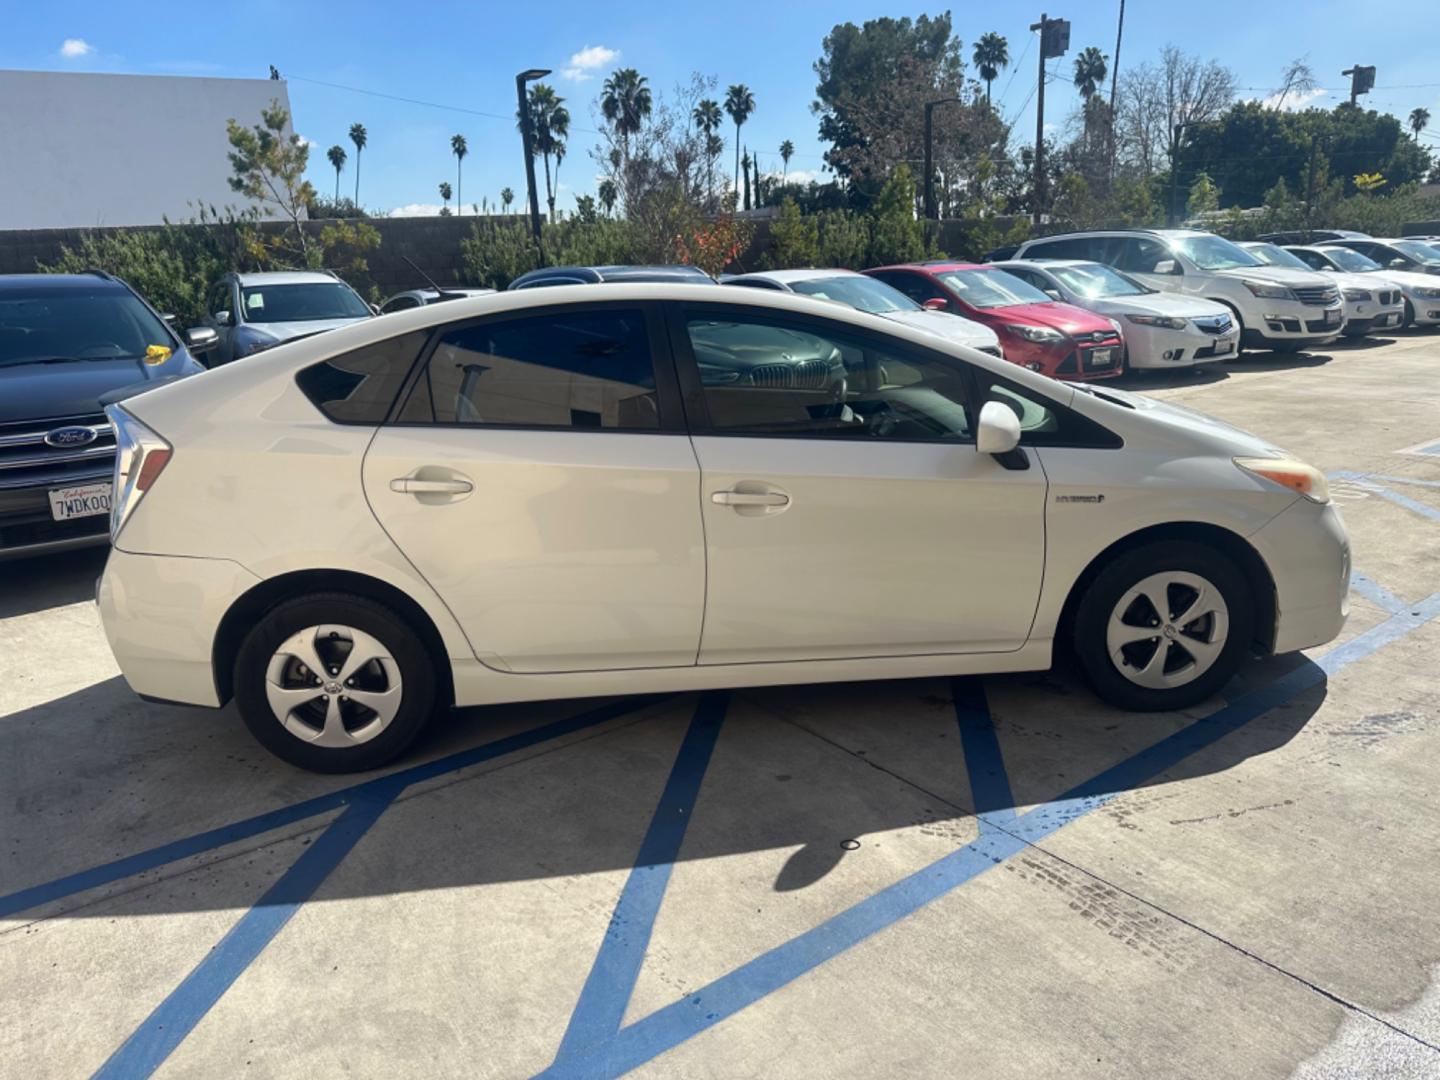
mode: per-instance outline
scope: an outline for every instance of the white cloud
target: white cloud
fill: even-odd
[[[810,182],[820,179],[819,174],[816,170],[790,169],[784,176],[784,182],[807,186]],[[778,172],[766,174],[772,180],[779,182],[782,174]]]
[[[587,46],[570,56],[568,64],[562,71],[564,77],[573,81],[585,81],[592,77],[596,70],[619,59],[620,51],[603,46]]]
[[[411,203],[394,208],[388,212],[390,217],[414,217],[439,216],[442,204]]]
[[[1316,100],[1327,95],[1329,91],[1323,88],[1316,88],[1308,91],[1293,91],[1286,95],[1283,107],[1283,111],[1298,111],[1314,104]],[[1279,91],[1261,100],[1262,107],[1269,109],[1274,109],[1279,101]]]
[[[67,38],[61,44],[59,51],[60,56],[67,59],[77,59],[92,54],[96,51],[94,47],[84,40],[79,38]]]
[[[299,138],[301,144],[308,149],[313,150],[317,148],[318,144],[313,140],[301,134]]]

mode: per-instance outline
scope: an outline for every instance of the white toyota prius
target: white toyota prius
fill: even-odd
[[[399,755],[442,708],[525,700],[775,684],[1045,669],[1057,644],[1072,645],[1098,694],[1127,710],[1187,707],[1216,693],[1247,654],[1301,649],[1333,639],[1345,618],[1350,547],[1322,474],[1266,441],[1197,414],[1125,392],[1066,385],[874,315],[784,293],[683,285],[614,284],[509,292],[416,309],[308,338],[110,407],[119,445],[110,555],[98,592],[106,635],[130,686],[145,697],[215,707],[234,697],[253,735],[284,760],[324,772],[371,769]]]

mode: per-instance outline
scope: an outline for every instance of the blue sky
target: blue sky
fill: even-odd
[[[456,175],[448,138],[463,132],[471,150],[465,162],[464,202],[497,201],[501,187],[523,192],[523,160],[513,121],[515,72],[530,67],[552,67],[554,84],[570,105],[574,129],[597,128],[593,103],[605,75],[617,65],[635,66],[665,93],[695,71],[752,87],[758,106],[743,135],[766,169],[779,169],[778,145],[788,137],[797,147],[790,171],[820,176],[823,148],[816,136],[813,65],[825,35],[837,22],[940,11],[945,7],[838,0],[711,6],[630,2],[515,4],[429,2],[407,8],[394,3],[251,0],[242,5],[92,2],[34,4],[5,0],[0,67],[263,78],[272,63],[287,77],[297,130],[313,142],[311,177],[321,191],[333,191],[335,177],[322,152],[337,141],[353,153],[345,132],[357,120],[370,132],[361,179],[361,203],[371,208],[416,212],[438,204],[437,184]],[[1247,0],[1211,0],[1191,6],[1175,0],[1128,0],[1122,66],[1153,59],[1167,42],[1224,61],[1237,73],[1244,96],[1263,97],[1273,90],[1287,61],[1306,56],[1326,90],[1316,102],[1333,105],[1346,91],[1340,71],[1358,62],[1378,66],[1377,89],[1366,104],[1404,116],[1418,105],[1435,114],[1433,145],[1440,150],[1440,66],[1435,59],[1435,0],[1392,0],[1382,5],[1326,0],[1271,5]],[[1036,48],[1028,27],[1039,13],[1008,2],[951,5],[967,58],[975,38],[992,29],[1009,38],[1011,56],[1024,64],[1002,73],[993,90],[1018,144],[1033,139]],[[1091,43],[1113,54],[1119,0],[1046,0],[1050,15],[1072,21],[1071,54],[1059,62],[1063,78],[1047,87],[1047,118],[1061,124],[1077,102],[1067,74],[1074,54]],[[576,192],[594,191],[596,169],[587,154],[596,137],[573,129],[559,204],[569,206]],[[347,164],[341,191],[352,189],[353,173]]]

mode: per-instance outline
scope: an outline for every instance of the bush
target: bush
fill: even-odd
[[[896,168],[881,190],[871,209],[871,242],[869,256],[871,266],[919,261],[926,257],[928,247],[922,222],[915,215],[915,186],[909,167],[902,164]]]
[[[778,216],[772,221],[770,230],[771,246],[764,259],[766,267],[771,269],[814,267],[820,260],[819,228],[815,216],[803,216],[795,199],[786,198],[781,204]]]
[[[516,278],[540,265],[539,253],[532,240],[529,224],[520,217],[509,221],[481,220],[472,224],[470,236],[461,240],[460,279],[466,284],[503,289]]]
[[[853,211],[841,209],[821,212],[815,215],[819,242],[818,266],[860,270],[874,264],[869,260],[870,238],[868,223],[862,215]]]

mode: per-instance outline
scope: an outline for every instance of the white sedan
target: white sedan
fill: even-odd
[[[1090,260],[1008,260],[994,265],[1041,289],[1053,298],[1109,317],[1120,329],[1126,344],[1127,369],[1164,369],[1212,363],[1237,357],[1241,332],[1230,309],[1218,302],[1154,289],[1117,270]]]
[[[1433,275],[1396,269],[1385,269],[1369,257],[1345,247],[1328,244],[1314,246],[1294,245],[1285,249],[1311,268],[1325,273],[1354,275],[1363,280],[1382,281],[1399,287],[1403,312],[1400,327],[1432,327],[1440,324],[1440,279]]]
[[[723,284],[793,293],[836,302],[938,335],[954,343],[971,347],[998,357],[1004,356],[997,334],[991,328],[948,311],[921,305],[891,285],[872,277],[845,269],[819,269],[809,268],[748,273],[727,278]]]
[[[107,639],[130,686],[144,697],[215,707],[234,697],[251,733],[281,759],[323,772],[371,769],[399,755],[443,708],[539,699],[1046,669],[1057,646],[1072,647],[1100,696],[1127,710],[1182,709],[1218,694],[1247,654],[1307,649],[1336,637],[1346,616],[1350,545],[1321,473],[1261,438],[1141,396],[1058,382],[904,324],[789,293],[670,284],[609,284],[513,291],[413,309],[288,344],[110,406],[119,444],[110,554],[97,595]]]
[[[1398,283],[1376,273],[1351,273],[1329,269],[1341,294],[1345,320],[1342,336],[1359,337],[1376,330],[1397,329],[1403,325],[1405,317],[1405,298]],[[1317,269],[1291,251],[1272,243],[1253,241],[1238,244],[1267,265],[1305,270]],[[1349,253],[1363,259],[1358,253]]]

